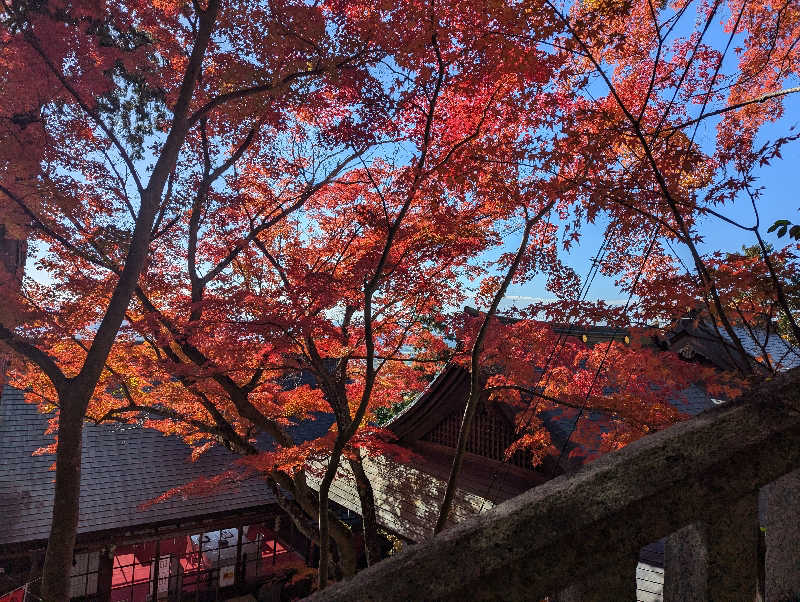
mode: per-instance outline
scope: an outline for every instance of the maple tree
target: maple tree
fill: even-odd
[[[734,67],[725,62],[731,43],[715,49],[704,37],[723,4],[625,2],[463,2],[397,5],[351,1],[247,4],[210,1],[206,3],[3,3],[2,36],[2,224],[39,251],[38,270],[48,276],[3,289],[0,339],[21,358],[11,376],[54,414],[57,502],[42,589],[46,599],[65,599],[77,521],[81,426],[84,419],[128,421],[183,437],[197,455],[218,444],[240,456],[226,473],[180,489],[199,495],[257,472],[269,481],[279,503],[306,535],[321,546],[320,587],[328,581],[331,536],[340,576],[356,570],[352,533],[328,508],[328,491],[342,461],[351,469],[361,503],[368,563],[379,559],[375,502],[361,459],[370,454],[406,454],[370,418],[421,390],[434,370],[452,359],[470,369],[472,384],[458,447],[463,451],[475,405],[485,394],[516,407],[519,437],[507,454],[526,448],[537,463],[554,450],[538,415],[557,406],[576,416],[575,442],[594,443],[599,435],[580,416],[595,409],[611,415],[614,428],[601,436],[600,450],[612,450],[683,417],[670,403],[690,384],[704,379],[709,390],[732,397],[741,381],[686,363],[643,345],[647,332],[632,330],[630,340],[589,347],[556,334],[543,321],[643,326],[654,319],[675,319],[701,302],[743,354],[736,325],[764,314],[784,316],[788,328],[797,328],[782,282],[795,263],[791,249],[767,250],[755,225],[761,255],[733,260],[700,254],[697,223],[702,218],[726,219],[723,207],[746,193],[758,207],[753,171],[794,140],[792,134],[764,145],[757,136],[760,125],[780,118],[786,82],[797,76],[798,7],[729,1],[727,31],[743,45]],[[585,301],[589,285],[564,263],[564,251],[579,241],[588,223],[608,222],[596,269],[617,279],[632,299],[625,308]],[[512,324],[494,318],[510,283],[527,283],[543,275],[557,301],[524,307]],[[319,419],[319,412],[334,414],[334,426],[320,439],[299,443],[289,433],[295,421]],[[467,300],[476,277],[483,316],[469,320],[451,309]],[[444,526],[460,466],[457,454],[437,529]],[[697,127],[708,120],[719,122],[712,145],[695,142]],[[682,270],[671,244],[686,246],[694,268]],[[692,9],[702,17],[697,30],[684,31]],[[319,387],[288,385],[309,372]],[[273,438],[272,450],[256,445],[259,432]],[[499,260],[485,263],[486,252],[499,249]],[[504,247],[522,232],[516,253]]]
[[[427,330],[425,323],[462,295],[460,275],[469,269],[469,260],[498,237],[492,225],[517,207],[493,199],[512,177],[518,137],[552,114],[544,109],[510,123],[509,112],[536,108],[549,100],[536,94],[548,66],[534,44],[527,52],[540,61],[525,79],[515,70],[522,46],[514,44],[515,54],[464,33],[481,30],[474,23],[460,24],[458,12],[441,11],[424,19],[411,13],[379,21],[394,32],[404,27],[410,37],[399,50],[391,48],[394,63],[383,79],[386,95],[375,94],[371,132],[380,135],[369,154],[357,153],[360,165],[305,190],[295,213],[278,223],[253,229],[254,202],[287,202],[251,179],[263,171],[263,157],[242,158],[229,182],[230,193],[200,191],[184,219],[177,222],[145,271],[124,331],[107,363],[107,383],[89,412],[96,420],[150,418],[147,425],[184,436],[201,451],[218,442],[245,457],[237,466],[265,473],[272,484],[292,493],[288,499],[275,487],[276,497],[304,533],[321,544],[320,585],[327,583],[328,532],[336,541],[341,573],[348,575],[355,570],[350,530],[327,509],[328,490],[343,456],[355,475],[361,500],[368,563],[380,555],[372,489],[361,465],[361,454],[394,451],[383,432],[365,423],[377,407],[394,404],[408,391],[420,390],[446,345]],[[290,418],[308,418],[311,410],[333,412],[336,429],[320,440],[296,445],[287,430]],[[316,499],[308,489],[304,467],[313,458],[327,462]],[[284,391],[286,377],[305,371],[313,373],[320,389],[303,386]],[[254,431],[268,432],[279,448],[265,453],[252,444]],[[244,478],[241,472],[188,486],[195,493],[228,479]],[[275,177],[284,187],[290,173],[282,164]],[[204,161],[207,142],[201,136],[197,159]],[[508,57],[503,63],[486,59],[486,53]],[[398,148],[412,159],[397,161]],[[476,12],[476,20],[492,17]]]
[[[132,174],[137,174],[133,159],[99,110],[95,100],[113,88],[113,79],[102,75],[115,64],[139,53],[114,14],[104,23],[91,19],[91,8],[59,11],[58,7],[3,3],[4,119],[4,150],[12,151],[3,157],[3,184],[4,206],[10,206],[15,216],[4,216],[5,223],[40,232],[76,253],[90,252],[92,245],[103,245],[102,221],[86,228],[95,216],[111,217],[113,205],[101,181],[114,182],[96,156],[108,151],[117,152]],[[137,206],[128,217],[127,248],[119,251],[116,277],[95,297],[101,304],[85,299],[88,312],[100,322],[84,355],[69,366],[59,364],[48,350],[46,340],[34,342],[12,330],[14,323],[5,320],[0,331],[4,344],[36,364],[47,377],[52,398],[59,407],[58,444],[53,521],[42,580],[42,595],[49,600],[66,600],[77,524],[82,420],[147,254],[153,223],[162,204],[162,194],[186,132],[187,113],[217,8],[213,3],[199,19],[198,39],[182,80],[174,87],[176,110],[156,166],[145,183],[136,177]],[[11,298],[8,313],[24,313],[24,304]],[[85,191],[84,178],[101,180],[98,187]],[[127,190],[112,185],[119,195],[127,197]],[[16,321],[29,326],[30,319],[24,315]],[[86,239],[76,241],[75,230]],[[85,193],[95,202],[83,202]],[[130,61],[123,69],[136,69]]]
[[[703,239],[696,223],[704,216],[722,220],[757,238],[764,264],[769,267],[769,254],[760,233],[755,170],[781,157],[781,148],[797,138],[787,126],[788,135],[764,142],[757,138],[761,125],[782,118],[784,96],[800,91],[798,87],[782,87],[798,79],[796,44],[800,15],[793,3],[764,5],[748,2],[701,4],[686,2],[653,6],[649,3],[605,5],[601,13],[612,22],[600,25],[590,3],[573,6],[570,14],[560,13],[579,63],[602,81],[607,94],[596,99],[584,98],[575,112],[575,125],[591,123],[589,131],[576,126],[574,136],[583,137],[593,149],[603,153],[604,160],[595,164],[601,168],[581,183],[594,195],[607,194],[611,201],[647,217],[659,237],[686,247],[691,257],[695,295],[702,298],[736,346],[740,345],[707,264],[714,260],[700,255],[697,243]],[[722,209],[739,198],[753,204],[755,226],[742,225],[726,216]],[[701,148],[697,129],[708,119],[717,127],[716,137]],[[772,274],[772,295],[791,322],[791,311],[782,300],[781,281]],[[618,37],[622,28],[633,17],[648,25],[632,36]],[[662,243],[655,244],[653,265],[662,268],[676,259],[666,259]],[[724,25],[715,42],[710,40],[709,30],[716,19]],[[623,261],[629,247],[614,253],[616,261]],[[693,15],[697,19],[692,27],[684,20]],[[637,237],[641,244],[649,238],[641,234]],[[641,198],[634,204],[632,190]]]
[[[46,192],[58,197],[48,213],[15,189],[3,191],[24,212],[25,235],[50,245],[38,264],[53,284],[31,283],[23,293],[19,331],[38,329],[37,350],[48,358],[44,372],[36,361],[17,368],[16,381],[30,386],[45,408],[57,407],[56,475],[79,462],[80,425],[85,416],[95,420],[152,418],[147,425],[183,435],[201,450],[218,441],[243,454],[294,495],[286,510],[319,517],[319,538],[324,556],[329,523],[326,488],[344,451],[357,473],[359,451],[382,443],[361,433],[357,447],[349,444],[374,404],[398,400],[398,387],[419,388],[420,374],[405,362],[405,347],[444,348],[420,328],[422,321],[459,296],[459,278],[471,257],[497,236],[491,225],[514,208],[493,199],[512,171],[516,140],[551,115],[549,98],[534,95],[549,71],[548,58],[534,44],[490,43],[479,32],[499,19],[506,34],[520,26],[502,5],[465,17],[458,6],[396,13],[392,8],[333,3],[320,7],[270,6],[255,29],[239,6],[163,6],[134,17],[133,43],[143,64],[116,64],[114,54],[92,72],[99,90],[71,92],[59,61],[40,53],[74,107],[57,142],[71,141],[46,190],[36,190],[36,203]],[[82,42],[126,54],[110,41],[126,21],[93,22],[91,8],[34,11],[10,4],[6,33],[10,44],[35,49],[35,27],[62,25]],[[336,413],[338,430],[326,439],[296,448],[286,432],[286,418],[324,407]],[[202,36],[211,41],[205,60],[195,60],[192,86],[174,102],[167,82],[181,60],[180,39]],[[296,466],[330,443],[333,451],[316,507]],[[67,411],[59,378],[91,363],[94,369],[85,400],[73,414]],[[143,212],[137,167],[152,152],[161,187]],[[306,368],[316,372],[322,394],[300,387],[288,394],[280,390],[280,376]],[[180,137],[165,160],[159,133],[169,112],[180,122]],[[253,448],[249,437],[256,429],[269,433],[280,446],[280,461]],[[46,564],[44,591],[55,599],[69,572]],[[63,546],[49,544],[50,556],[74,543],[74,520],[60,521]],[[110,296],[116,303],[116,327],[95,329]],[[57,493],[77,519],[77,489]],[[134,222],[145,244],[131,245],[125,222]],[[268,44],[251,48],[258,30],[275,30]],[[137,249],[139,279],[125,260],[127,249]],[[129,274],[124,296],[111,293],[120,274]],[[353,571],[347,543],[338,546],[343,566]],[[367,147],[387,144],[389,151],[364,158]],[[101,355],[92,354],[101,334],[110,343]],[[33,161],[29,180],[40,177],[42,165]],[[112,120],[127,136],[120,140],[105,120]],[[346,530],[334,520],[334,537],[346,538]],[[17,337],[9,332],[8,345],[22,353]],[[334,375],[325,368],[330,357],[338,361]],[[68,450],[67,416],[75,444]],[[517,69],[520,60],[531,63],[524,74]],[[92,53],[66,45],[62,52]],[[320,580],[324,586],[327,563],[323,558]],[[367,547],[374,556],[374,539],[367,536]]]
[[[344,124],[357,119],[360,107],[336,119],[329,85],[334,76],[338,93],[368,88],[365,66],[371,59],[366,42],[329,25],[318,7],[272,4],[260,8],[211,0],[207,3],[2,2],[2,183],[2,221],[9,233],[43,254],[38,266],[47,278],[4,289],[0,334],[4,346],[30,363],[17,370],[16,381],[31,387],[45,408],[57,408],[53,427],[57,434],[53,520],[43,571],[41,593],[46,600],[67,600],[78,513],[82,425],[94,393],[105,385],[103,375],[141,272],[189,207],[185,192],[197,185],[203,195],[223,185],[224,177],[242,153],[259,151],[265,164],[300,171],[309,165],[291,154],[291,135],[304,113],[316,111],[327,122],[330,137]],[[280,205],[284,199],[271,199],[254,208],[263,227],[280,220],[293,208]],[[306,184],[312,189],[336,174],[335,160],[324,175]],[[271,186],[269,169],[253,178],[251,186]],[[208,141],[202,167],[193,161],[194,150]],[[355,128],[347,143],[361,149],[366,141]],[[351,105],[336,100],[336,110]],[[352,93],[350,102],[368,95]]]
[[[539,459],[551,441],[536,412],[561,405],[577,410],[573,432],[577,441],[592,430],[579,419],[594,408],[609,414],[618,434],[604,434],[601,449],[611,449],[679,418],[665,402],[679,398],[689,375],[669,358],[656,358],[643,349],[632,356],[614,342],[559,359],[559,350],[566,347],[560,338],[536,349],[530,346],[548,330],[537,321],[541,316],[571,324],[604,322],[613,325],[645,324],[655,319],[671,322],[701,305],[721,338],[729,339],[742,359],[749,356],[738,325],[749,331],[751,342],[764,347],[754,330],[766,327],[762,317],[778,314],[795,337],[800,330],[784,284],[794,256],[790,245],[773,255],[761,236],[755,171],[780,157],[783,146],[798,139],[790,130],[776,140],[764,142],[757,136],[762,125],[782,118],[784,97],[797,92],[798,66],[797,41],[800,37],[800,10],[793,2],[762,3],[742,2],[544,2],[562,27],[552,44],[566,55],[554,79],[569,106],[552,140],[560,189],[556,204],[565,247],[580,239],[580,228],[602,216],[608,222],[595,269],[614,277],[629,297],[623,313],[602,304],[586,304],[569,274],[555,290],[558,302],[534,304],[521,313],[529,332],[523,337],[506,332],[518,344],[499,353],[484,341],[508,282],[527,280],[524,255],[536,258],[547,253],[547,243],[526,249],[529,225],[514,261],[499,262],[505,273],[502,287],[490,281],[480,328],[465,340],[471,351],[471,389],[459,435],[459,443],[436,528],[440,530],[447,520],[466,439],[477,402],[486,391],[496,391],[524,408],[514,449],[526,443]],[[697,222],[712,216],[756,237],[758,253],[746,259],[701,254],[697,247],[702,238]],[[743,197],[752,203],[755,225],[744,225],[725,215],[725,207]],[[693,377],[729,398],[738,391],[736,382],[721,382],[718,375],[708,372]],[[707,121],[717,126],[716,140],[698,143],[698,128]],[[692,269],[683,264],[672,244],[688,249]],[[745,358],[741,378],[752,378],[752,363]],[[776,370],[765,350],[759,357],[768,370]],[[636,386],[638,368],[645,365],[650,373]],[[723,24],[714,41],[709,31],[717,20]],[[508,361],[517,354],[523,359],[521,371]],[[630,385],[638,402],[630,405],[626,392]],[[770,231],[790,224],[785,220],[772,225]],[[657,365],[670,365],[670,372],[661,372]],[[531,365],[542,371],[531,379]],[[486,369],[503,375],[486,377]]]

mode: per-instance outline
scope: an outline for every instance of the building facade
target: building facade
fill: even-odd
[[[254,477],[206,496],[190,497],[175,496],[157,504],[146,504],[165,492],[199,478],[213,476],[227,469],[233,456],[225,449],[211,449],[193,462],[189,460],[191,450],[182,440],[134,425],[84,425],[79,526],[73,566],[72,593],[73,599],[142,602],[149,600],[216,600],[274,585],[277,597],[310,575],[314,554],[309,541],[300,534],[279,506],[265,479]],[[37,406],[25,402],[23,392],[6,385],[0,401],[0,594],[36,579],[42,561],[50,526],[53,498],[53,455],[35,455],[36,450],[53,442],[44,434],[48,416],[39,413]],[[297,441],[316,438],[328,431],[332,418],[319,414],[318,419],[295,424],[290,431]]]

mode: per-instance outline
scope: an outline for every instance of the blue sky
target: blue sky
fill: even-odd
[[[761,215],[762,233],[765,239],[774,243],[785,242],[786,238],[779,241],[774,233],[766,234],[766,228],[778,219],[788,219],[795,223],[800,223],[800,197],[797,192],[800,187],[800,141],[785,146],[782,159],[757,169],[758,183],[763,189],[759,210]],[[707,252],[715,250],[736,251],[744,244],[753,244],[756,240],[749,234],[713,217],[708,217],[701,221],[698,229],[705,239],[700,249]],[[580,243],[574,246],[565,257],[566,263],[574,268],[580,276],[584,276],[602,241],[603,233],[602,223],[586,226]],[[778,123],[765,126],[760,140],[772,139],[786,134],[790,124],[800,128],[800,93],[785,98],[785,117]],[[509,307],[513,305],[526,306],[533,299],[549,299],[553,296],[544,289],[544,278],[521,285],[512,285],[502,307]],[[591,300],[602,299],[607,301],[624,303],[626,297],[615,286],[613,280],[598,274],[593,283],[587,298]],[[735,204],[725,208],[724,213],[731,218],[748,225],[753,223],[753,214],[749,199],[743,196]],[[701,126],[697,139],[707,144],[714,139],[714,121],[710,121]],[[35,271],[35,259],[28,264],[28,275],[43,281],[48,280],[43,273]],[[520,241],[516,236],[506,241],[506,248],[513,251]],[[676,249],[688,266],[688,254],[682,249]]]
[[[758,181],[756,185],[763,187],[759,208],[761,215],[762,232],[766,239],[777,244],[778,240],[774,233],[766,234],[766,228],[778,219],[788,219],[795,223],[800,223],[798,189],[800,183],[796,172],[800,167],[800,144],[794,143],[784,147],[783,158],[757,170]],[[753,244],[754,238],[749,234],[713,217],[707,217],[698,224],[698,232],[705,238],[700,251],[709,252],[714,250],[737,251],[744,244]],[[583,278],[603,239],[603,222],[593,225],[585,225],[583,238],[563,258]],[[789,125],[800,127],[800,93],[784,97],[784,115],[779,123],[768,124],[764,127],[760,138],[762,142],[788,133]],[[522,285],[512,285],[503,306],[526,305],[532,299],[553,298],[545,289],[543,277]],[[626,298],[614,284],[613,279],[597,275],[588,294],[588,300],[603,299],[610,302],[624,302]],[[733,205],[723,208],[722,212],[734,219],[746,224],[753,224],[753,215],[749,199],[743,196]],[[700,124],[696,140],[709,151],[714,141],[717,120],[710,119]],[[716,47],[723,47],[726,39],[718,27],[716,31],[710,32],[708,39]],[[46,280],[45,274],[35,271],[35,260],[28,263],[28,274],[39,280]],[[509,238],[506,242],[506,250],[514,250],[519,242],[518,235]],[[685,259],[689,256],[684,249],[677,248],[678,253]],[[686,29],[695,25],[687,18]]]
[[[761,220],[761,232],[763,237],[777,246],[785,245],[788,238],[778,239],[775,233],[766,234],[767,228],[778,219],[787,219],[800,224],[800,196],[798,192],[800,185],[800,141],[784,146],[781,160],[775,160],[772,164],[758,168],[755,173],[758,179],[755,186],[763,188],[758,207]],[[709,216],[698,222],[697,232],[703,236],[703,242],[699,247],[701,252],[724,251],[739,251],[744,244],[750,245],[756,242],[752,234],[736,228],[715,217]],[[586,226],[580,244],[575,246],[565,258],[565,262],[583,276],[587,273],[591,261],[602,242],[604,223]],[[800,92],[783,97],[784,115],[778,122],[765,124],[756,143],[763,143],[789,134],[789,127],[794,126],[796,131],[800,130]],[[527,298],[553,298],[545,289],[543,280],[539,279],[533,282],[511,287],[504,308],[515,304],[522,306],[530,302]],[[598,274],[587,296],[591,300],[601,299],[623,303],[627,299],[614,284],[613,280]],[[754,225],[754,216],[749,197],[742,195],[734,204],[716,209],[728,217],[746,225]],[[715,141],[717,118],[705,120],[699,125],[696,140],[704,150],[711,153]],[[717,48],[724,48],[729,36],[722,31],[722,21],[727,15],[719,13],[720,20],[711,27],[706,38],[709,44]],[[729,51],[724,64],[723,71],[735,72],[737,56]],[[688,16],[676,30],[676,35],[686,35],[695,25]],[[676,252],[690,266],[689,255],[685,248],[675,248]],[[518,239],[507,241],[508,248],[515,248],[518,243]],[[797,85],[796,76],[793,81],[785,83],[785,88]],[[604,95],[607,89],[597,89],[598,95]],[[741,44],[740,38],[731,47]]]
[[[778,239],[775,233],[766,234],[766,230],[776,219],[788,219],[794,223],[800,223],[800,141],[784,146],[783,158],[757,170],[758,184],[763,190],[759,205],[762,237],[778,246],[787,242],[787,238]],[[736,228],[715,217],[709,216],[700,221],[697,229],[704,239],[704,243],[699,246],[702,252],[710,252],[715,250],[738,251],[743,244],[750,245],[756,243],[753,235]],[[566,256],[566,263],[571,266],[583,277],[587,272],[590,264],[602,241],[603,235],[602,224],[586,225],[583,238]],[[800,128],[800,93],[786,98],[784,117],[779,124],[768,124],[763,130],[762,141],[786,134],[790,124]],[[515,285],[510,288],[508,301],[503,304],[507,307],[515,303],[522,305],[529,303],[525,298],[553,298],[545,289],[543,279],[521,285]],[[614,285],[613,280],[598,274],[592,285],[587,298],[592,300],[601,299],[624,302],[626,298]],[[746,225],[753,225],[754,217],[749,198],[742,196],[735,204],[725,207],[721,212],[730,218]],[[714,124],[705,124],[700,131],[708,139],[714,135]],[[685,248],[675,248],[678,253],[689,266],[689,257]],[[508,247],[518,244],[518,240],[508,240]]]

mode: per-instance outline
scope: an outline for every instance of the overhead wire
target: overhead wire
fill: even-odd
[[[604,351],[603,356],[593,376],[592,381],[587,390],[585,398],[571,429],[561,448],[558,459],[551,470],[554,471],[560,466],[567,447],[577,429],[578,424],[586,409],[592,391],[605,363],[614,339],[612,334]],[[635,293],[636,288],[654,247],[662,224],[657,222],[654,231],[647,249],[631,287],[631,289],[622,312],[626,314]],[[545,390],[550,377],[549,365],[563,341],[572,333],[572,324],[570,324],[565,332],[559,333],[559,336],[553,349],[549,355],[546,363],[537,383],[532,389],[534,391],[538,390],[541,383],[542,378],[546,375],[544,388],[541,390]],[[583,301],[590,286],[594,279],[599,268],[599,260],[608,242],[608,231],[606,231],[606,235],[587,275],[587,278],[582,289],[579,302]],[[516,432],[524,432],[529,427],[532,420],[536,413],[541,396],[531,412],[529,412],[526,420],[522,427],[516,429]],[[493,476],[483,500],[481,507],[481,511],[492,492],[499,473],[495,472]],[[690,147],[697,133],[697,126],[696,124],[690,143]],[[714,80],[721,65],[717,65],[714,77]],[[693,52],[690,62],[695,59]],[[726,47],[726,53],[730,42],[730,38]],[[670,103],[674,102],[674,96]],[[701,115],[705,107],[705,103],[701,113]],[[666,111],[662,119],[666,117]],[[687,148],[684,153],[688,152]],[[677,256],[673,249],[673,253]],[[589,96],[592,96],[589,91]]]
[[[587,390],[585,398],[581,408],[566,439],[562,445],[558,460],[554,467],[561,465],[566,448],[577,428],[578,423],[585,412],[592,391],[605,363],[609,352],[614,341],[613,335],[609,340],[590,384]],[[626,314],[635,293],[636,288],[654,247],[661,226],[657,223],[646,252],[631,286],[631,289],[622,312]]]
[[[578,296],[578,303],[584,302],[597,274],[610,242],[609,232],[606,230],[604,237],[591,263]],[[553,347],[548,356],[538,380],[533,389],[538,389],[545,377],[544,390],[549,383],[551,373],[549,367],[559,348],[571,334],[574,325],[569,317],[566,332],[560,332]],[[479,513],[483,510],[485,503],[489,498],[500,474],[497,470],[493,475],[483,499]],[[537,406],[529,413],[526,421],[520,428],[516,429],[517,433],[526,431],[536,413]],[[502,479],[499,484],[502,488]]]

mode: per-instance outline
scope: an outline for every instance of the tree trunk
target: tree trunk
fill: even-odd
[[[318,586],[321,591],[327,586],[328,576],[329,540],[330,527],[329,508],[328,504],[330,487],[336,475],[344,447],[344,439],[340,433],[332,450],[325,473],[321,481],[318,494],[319,514],[320,556],[320,563],[318,577]]]
[[[330,530],[330,536],[336,544],[338,555],[338,564],[343,578],[354,576],[357,570],[357,561],[353,541],[352,532],[338,523],[331,523],[329,518],[329,525],[334,526]]]
[[[500,286],[494,295],[490,306],[485,315],[471,351],[470,370],[470,391],[466,401],[462,422],[460,427],[456,449],[439,514],[434,530],[434,535],[442,531],[448,520],[456,490],[457,481],[461,468],[468,440],[471,435],[472,422],[483,390],[480,373],[482,345],[490,323],[496,314],[497,309],[514,277],[526,250],[532,227],[551,210],[556,201],[550,200],[534,217],[527,219],[520,244]]]
[[[69,601],[70,580],[79,514],[80,479],[82,440],[82,427],[85,403],[74,403],[74,399],[62,400],[59,419],[53,516],[42,575],[41,596],[47,602],[65,602]]]
[[[349,463],[355,479],[360,500],[365,549],[368,567],[381,560],[381,546],[378,533],[374,495],[371,483],[364,470],[361,460],[350,459]]]
[[[357,561],[354,550],[352,533],[347,526],[328,510],[325,521],[329,528],[329,533],[336,544],[339,557],[339,566],[344,577],[348,577],[355,574],[357,567]],[[273,477],[278,484],[292,494],[299,507],[307,516],[318,519],[321,511],[318,505],[318,498],[309,489],[305,481],[305,475],[300,471],[291,478],[278,472],[272,473]],[[290,515],[298,526],[297,517]],[[322,541],[317,533],[318,543]],[[328,559],[331,554],[327,554]]]
[[[328,479],[323,479],[319,489],[318,502],[319,506],[318,515],[318,526],[320,541],[320,558],[318,572],[318,587],[320,590],[326,588],[328,581],[328,565],[330,556],[329,549],[329,529],[330,523],[328,514],[329,510],[328,505],[328,498],[330,483]]]
[[[61,408],[56,459],[56,476],[53,518],[43,570],[42,595],[46,602],[68,601],[73,552],[79,515],[80,475],[82,437],[82,425],[89,400],[100,377],[132,296],[149,251],[153,224],[169,174],[174,166],[188,131],[187,115],[220,5],[220,0],[209,0],[205,11],[200,12],[197,33],[173,112],[173,121],[163,147],[157,159],[146,188],[140,191],[140,207],[123,268],[78,376],[68,381],[51,359],[43,364],[41,359],[33,358],[48,375],[58,390]]]

